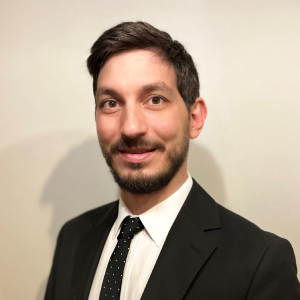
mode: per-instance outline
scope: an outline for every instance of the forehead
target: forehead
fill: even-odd
[[[107,86],[112,86],[122,88],[131,88],[146,85],[152,82],[161,82],[173,89],[177,90],[176,81],[176,77],[174,69],[172,65],[161,57],[155,50],[136,49],[119,53],[119,54],[114,55],[107,60],[99,73],[97,85],[98,87]]]

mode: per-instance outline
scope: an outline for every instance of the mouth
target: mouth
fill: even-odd
[[[122,153],[139,154],[155,151],[155,149],[141,148],[126,148],[124,149],[120,149],[118,150]]]
[[[156,149],[146,148],[121,148],[123,149],[119,149],[119,152],[124,159],[129,162],[134,163],[139,163],[146,162],[150,157],[154,155]]]

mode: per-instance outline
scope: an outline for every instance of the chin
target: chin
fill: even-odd
[[[110,169],[115,181],[121,189],[133,194],[150,194],[159,190],[167,186],[178,172],[182,164],[176,166],[172,165],[167,167],[162,170],[157,172],[148,172],[142,168],[128,170],[127,172],[120,172],[120,170],[113,168]]]

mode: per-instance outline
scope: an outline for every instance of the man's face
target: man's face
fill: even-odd
[[[97,85],[96,102],[96,116],[97,132],[102,152],[109,166],[116,181],[121,188],[132,193],[145,194],[158,190],[167,185],[178,172],[182,168],[186,167],[190,130],[189,115],[186,106],[177,89],[175,72],[172,66],[160,58],[156,52],[148,50],[132,50],[112,56],[104,65],[99,74]]]

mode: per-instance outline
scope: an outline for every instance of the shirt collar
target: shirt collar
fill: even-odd
[[[139,217],[145,228],[147,232],[157,246],[160,246],[165,239],[178,214],[190,191],[193,184],[190,174],[188,174],[188,177],[184,184],[174,193],[169,197],[147,211],[140,215],[133,215],[124,202],[120,196],[119,201],[119,207],[118,216],[116,221],[112,229],[113,233],[112,238],[114,239],[116,238],[120,228],[123,221],[127,216],[134,217]]]

